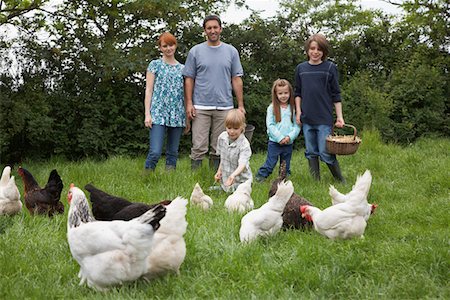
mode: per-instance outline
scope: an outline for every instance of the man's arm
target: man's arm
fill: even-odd
[[[192,99],[193,95],[194,84],[195,82],[193,78],[188,77],[184,77],[184,95],[185,103],[186,115],[189,121],[190,120],[194,118],[195,118],[195,108],[194,108]]]
[[[238,105],[238,109],[243,113],[245,114],[246,113],[244,105],[243,92],[243,82],[241,77],[239,76],[236,76],[232,77],[232,87],[235,94]]]

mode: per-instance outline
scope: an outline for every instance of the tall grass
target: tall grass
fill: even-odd
[[[78,266],[71,256],[66,238],[67,204],[65,195],[71,182],[82,188],[89,182],[110,193],[136,201],[153,203],[163,199],[172,199],[179,195],[188,198],[196,181],[206,190],[213,182],[213,173],[205,164],[198,172],[191,172],[189,158],[182,157],[175,172],[165,172],[163,159],[154,173],[144,177],[141,173],[144,158],[115,157],[101,162],[89,160],[70,162],[55,159],[44,162],[26,162],[22,165],[31,171],[40,183],[44,183],[53,167],[59,171],[64,181],[63,200],[66,206],[66,213],[52,218],[37,216],[33,217],[24,209],[21,214],[13,217],[0,216],[0,299],[143,299],[156,298],[191,299],[196,298],[245,299],[306,299],[310,298],[399,299],[450,298],[449,281],[449,220],[450,162],[449,157],[450,139],[423,139],[407,147],[382,144],[377,133],[368,132],[363,135],[363,142],[356,155],[340,157],[341,167],[348,183],[335,185],[342,192],[348,192],[358,174],[369,168],[374,178],[368,201],[379,204],[376,214],[371,217],[363,239],[331,241],[313,231],[283,231],[273,237],[260,239],[248,245],[240,244],[238,233],[242,215],[227,213],[223,206],[227,194],[220,192],[209,192],[215,202],[212,210],[205,212],[195,208],[188,208],[187,253],[180,276],[170,275],[149,282],[139,281],[103,293],[78,285]],[[297,192],[321,208],[329,206],[328,186],[334,182],[327,168],[322,164],[322,182],[314,182],[309,175],[306,161],[301,148],[293,154],[291,179]],[[268,182],[254,184],[252,195],[257,208],[266,201],[270,182],[277,174],[273,174]],[[251,164],[254,174],[265,159],[265,153],[252,156]],[[19,189],[23,193],[22,180],[16,179]]]

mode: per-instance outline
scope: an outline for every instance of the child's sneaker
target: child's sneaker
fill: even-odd
[[[266,178],[257,174],[255,177],[255,181],[259,183],[264,182]]]
[[[219,185],[215,185],[211,186],[207,189],[210,191],[221,191],[222,189],[223,188]]]

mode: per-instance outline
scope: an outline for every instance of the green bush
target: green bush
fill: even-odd
[[[342,86],[343,109],[345,122],[353,125],[360,130],[364,128],[373,129],[377,128],[382,133],[389,133],[390,131],[392,120],[388,117],[391,115],[393,107],[392,101],[388,94],[382,91],[382,88],[378,87],[373,75],[368,72],[361,72],[354,76]]]
[[[392,100],[394,106],[389,117],[392,121],[392,134],[388,139],[401,142],[410,142],[415,140],[422,135],[433,134],[437,134],[448,135],[448,118],[448,95],[446,92],[446,78],[448,75],[441,73],[439,69],[433,66],[426,64],[422,61],[413,60],[404,66],[398,67],[393,71],[392,75],[386,83],[384,88],[386,92]]]

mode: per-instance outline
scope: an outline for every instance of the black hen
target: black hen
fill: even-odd
[[[294,192],[288,201],[283,212],[283,228],[303,229],[312,227],[312,222],[307,220],[301,216],[300,206],[304,205],[308,205],[313,206],[308,200],[298,195]],[[269,191],[269,198],[273,196],[276,192],[278,188],[278,183],[286,179],[286,164],[283,160],[280,165],[279,177],[273,181],[271,187]]]
[[[131,202],[123,198],[111,195],[95,187],[91,184],[86,184],[85,189],[90,192],[90,199],[92,206],[92,212],[95,219],[100,221],[123,220],[127,221],[140,216],[150,209],[160,204],[165,205],[169,205],[171,201],[169,200],[165,200],[155,204],[148,204],[133,202]]]
[[[25,204],[31,215],[38,214],[47,214],[52,217],[55,214],[64,212],[64,206],[60,200],[61,193],[63,188],[63,183],[61,178],[55,169],[51,171],[48,181],[45,187],[41,188],[31,173],[27,170],[19,166],[18,173],[22,178],[24,185],[24,196]]]

